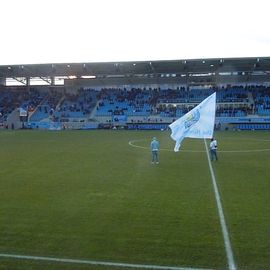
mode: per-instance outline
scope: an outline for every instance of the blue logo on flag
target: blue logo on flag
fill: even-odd
[[[189,128],[199,121],[200,117],[200,113],[198,109],[197,109],[189,115],[188,114],[187,118],[184,123],[185,129],[188,129]]]

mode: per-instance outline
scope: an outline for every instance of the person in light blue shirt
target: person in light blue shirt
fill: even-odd
[[[153,137],[153,138],[150,145],[150,149],[152,153],[152,164],[157,163],[155,164],[159,164],[159,159],[158,155],[159,149],[159,143],[157,139],[155,138],[157,137]]]

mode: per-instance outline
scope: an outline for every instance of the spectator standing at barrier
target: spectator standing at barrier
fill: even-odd
[[[217,140],[214,138],[212,138],[210,144],[210,153],[211,161],[214,161],[214,158],[217,162],[218,161],[217,152]]]
[[[153,138],[150,145],[150,149],[152,153],[152,162],[150,163],[155,164],[153,163],[159,164],[159,159],[158,155],[159,149],[159,143],[157,139],[155,138],[157,137],[153,137]]]

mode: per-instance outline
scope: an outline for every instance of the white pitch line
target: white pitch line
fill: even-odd
[[[62,263],[81,264],[96,265],[114,267],[133,268],[142,269],[163,270],[211,270],[209,269],[195,268],[175,267],[169,266],[147,265],[141,264],[143,265],[137,264],[120,263],[110,262],[98,261],[86,260],[72,259],[56,258],[52,257],[28,256],[24,255],[6,254],[0,254],[0,257],[4,258],[8,258],[21,259],[27,260],[44,261]]]
[[[218,210],[221,227],[223,235],[224,242],[226,253],[229,269],[230,270],[237,270],[236,265],[234,259],[233,253],[228,232],[224,215],[222,207],[221,200],[216,180],[211,161],[210,160],[209,152],[206,141],[204,138],[205,147],[207,155],[210,172],[211,174],[212,182],[214,190],[216,202]]]

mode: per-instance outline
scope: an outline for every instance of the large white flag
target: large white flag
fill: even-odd
[[[213,93],[212,95],[205,99],[198,105],[190,111],[180,118],[169,125],[172,132],[171,134],[171,138],[176,141],[174,149],[175,152],[179,151],[180,146],[182,141],[185,137],[194,138],[212,138],[214,129],[215,118],[216,102],[216,93]]]

